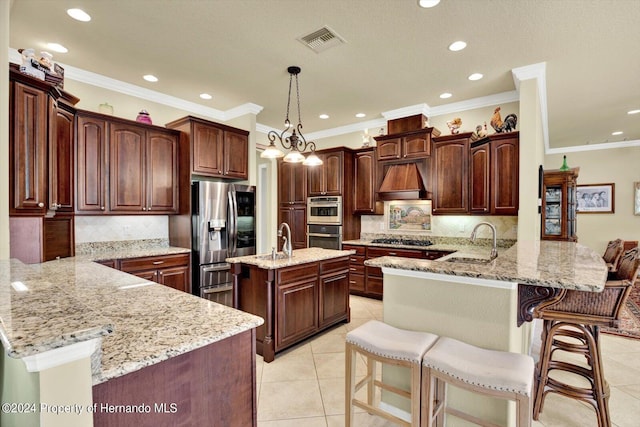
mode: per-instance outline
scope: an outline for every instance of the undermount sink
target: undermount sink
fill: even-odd
[[[273,258],[272,254],[258,255],[256,257],[257,259],[264,260],[281,260],[290,258],[285,254],[283,253],[277,253],[275,259]]]
[[[462,257],[452,257],[443,261],[448,262],[458,263],[479,264],[485,264],[489,263],[493,260],[492,259],[486,258],[482,258]]]

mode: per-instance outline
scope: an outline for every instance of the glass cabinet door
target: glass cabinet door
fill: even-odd
[[[547,186],[545,190],[544,219],[545,217],[544,226],[544,234],[551,236],[558,236],[562,234],[562,187],[560,186]]]

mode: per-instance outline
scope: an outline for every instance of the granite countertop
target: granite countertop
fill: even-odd
[[[145,240],[119,241],[109,242],[99,242],[83,243],[76,245],[76,251],[75,258],[88,261],[98,261],[144,257],[169,255],[187,253],[191,253],[190,249],[180,247],[170,246],[167,239],[147,239]]]
[[[352,250],[338,250],[319,248],[313,248],[309,248],[293,250],[291,258],[286,257],[282,252],[277,253],[277,259],[273,260],[271,254],[264,254],[227,258],[225,262],[232,263],[242,263],[256,266],[263,269],[275,269],[312,262],[352,255],[356,252]]]
[[[107,267],[86,260],[81,257],[73,257],[39,264],[25,265],[16,260],[0,261],[0,291],[4,295],[0,300],[0,336],[6,351],[11,357],[19,358],[102,336],[100,363],[93,370],[93,384],[101,383],[256,327],[264,323],[262,318],[228,307]],[[28,289],[20,291],[14,283],[20,281]]]
[[[607,268],[601,256],[586,246],[570,242],[540,241],[519,241],[507,250],[498,250],[498,257],[486,263],[460,262],[446,262],[452,258],[472,258],[488,260],[489,254],[485,248],[481,256],[478,248],[468,247],[459,247],[459,251],[434,261],[386,256],[365,261],[365,265],[419,271],[519,283],[540,286],[598,292],[602,291],[607,277]]]

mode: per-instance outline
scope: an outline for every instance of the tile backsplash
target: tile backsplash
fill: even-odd
[[[76,244],[81,243],[134,240],[155,239],[168,239],[168,216],[164,215],[132,215],[128,216],[75,216],[75,240]]]
[[[431,217],[432,232],[414,232],[410,234],[425,236],[469,237],[474,226],[481,222],[490,222],[496,227],[498,239],[502,239],[517,240],[517,228],[518,220],[517,216],[449,216],[435,215]],[[361,234],[399,234],[406,235],[410,233],[405,230],[392,231],[387,229],[385,225],[385,215],[374,216],[361,216]],[[483,227],[478,230],[478,238],[491,238],[491,233],[489,227]]]

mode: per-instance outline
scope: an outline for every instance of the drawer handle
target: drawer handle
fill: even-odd
[[[357,269],[352,267],[351,266],[350,271],[356,271]]]
[[[164,263],[164,261],[155,261],[151,264],[155,265],[159,265]]]
[[[394,256],[398,254],[395,252],[389,252],[390,257],[391,256]]]
[[[357,282],[355,281],[349,281],[350,284],[354,284]]]

